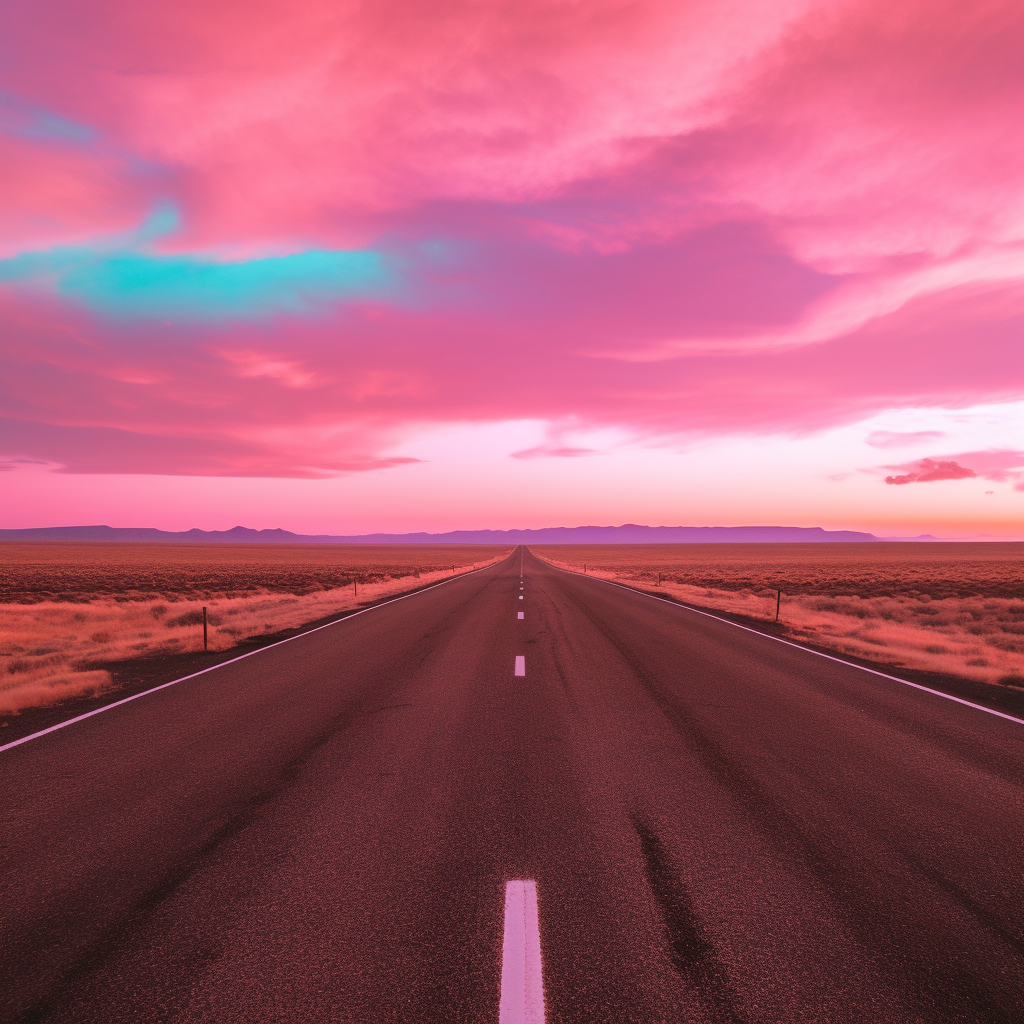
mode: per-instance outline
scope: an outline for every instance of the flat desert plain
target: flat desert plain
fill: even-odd
[[[941,673],[996,684],[1024,687],[1024,543],[933,543],[917,542],[865,544],[575,545],[533,547],[534,553],[554,564],[669,596],[693,606],[774,622],[778,605],[780,628],[788,637],[891,667]]]
[[[70,697],[99,694],[113,687],[111,673],[102,665],[129,659],[203,650],[203,605],[208,609],[208,649],[226,650],[251,637],[297,627],[498,560],[512,549],[469,545],[340,545],[41,543],[0,543],[0,714],[56,703]]]

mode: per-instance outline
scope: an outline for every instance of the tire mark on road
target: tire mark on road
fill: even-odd
[[[640,840],[648,883],[660,908],[669,942],[671,960],[678,973],[684,977],[705,1005],[710,1019],[718,1024],[741,1024],[744,1018],[737,1012],[735,996],[714,946],[706,934],[692,899],[683,882],[671,868],[660,839],[642,822],[634,816],[633,825]]]

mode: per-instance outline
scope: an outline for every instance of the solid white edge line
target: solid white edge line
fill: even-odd
[[[407,598],[415,597],[428,591],[485,570],[501,563],[493,563],[487,566],[441,580],[415,591],[393,597],[354,612],[334,621],[262,647],[185,676],[173,680],[56,724],[45,729],[0,746],[0,753],[96,715],[158,691],[264,652],[273,648],[349,620],[355,617]]]
[[[544,1024],[545,1016],[537,892],[535,880],[511,880],[506,882],[501,984],[499,1003],[499,1024]]]
[[[598,582],[602,582],[683,610],[705,616],[754,634],[783,644],[798,650],[914,688],[1013,722],[1019,725],[1024,725],[1024,720],[946,693],[848,661],[740,624],[711,613],[613,581],[591,576],[570,570],[545,562],[548,566],[562,572]]]

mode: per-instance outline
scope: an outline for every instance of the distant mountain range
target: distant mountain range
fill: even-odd
[[[172,532],[151,528],[113,528],[106,526],[79,526],[0,530],[0,541],[87,541],[188,543],[393,544],[588,544],[717,543],[855,543],[889,541],[933,541],[938,539],[930,535],[905,538],[881,538],[869,533],[850,531],[830,531],[819,528],[768,526],[732,527],[656,527],[626,524],[621,526],[558,527],[529,530],[468,530],[443,533],[375,534],[355,536],[303,535],[279,529],[255,530],[239,526],[225,531],[192,530]]]

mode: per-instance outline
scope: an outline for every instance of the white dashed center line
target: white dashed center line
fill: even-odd
[[[518,614],[518,619],[522,620],[523,618],[524,620],[524,612],[520,611]]]
[[[519,600],[523,600],[524,599],[523,595],[519,595]]]
[[[499,1024],[544,1024],[545,1016],[536,882],[532,880],[515,880],[506,882],[503,952],[499,1018]]]
[[[515,668],[514,672],[515,676],[525,676],[525,656],[515,656]]]

